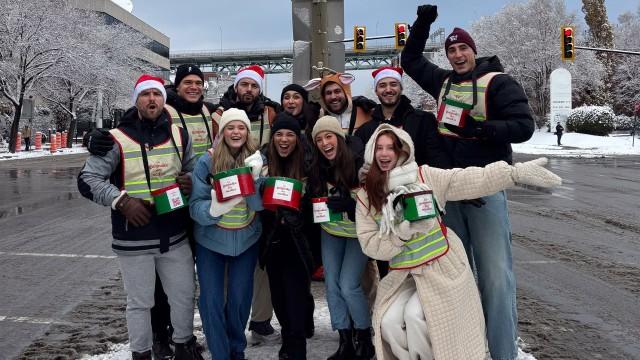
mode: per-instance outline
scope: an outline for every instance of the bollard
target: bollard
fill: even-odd
[[[15,152],[20,152],[21,150],[22,137],[22,133],[21,132],[17,132],[16,139]]]
[[[60,132],[56,132],[56,149],[59,151],[61,151],[61,134]]]
[[[42,132],[38,131],[35,135],[35,150],[39,151],[42,150]]]
[[[57,149],[57,142],[56,135],[55,133],[51,133],[50,138],[50,153],[52,154],[56,153]]]

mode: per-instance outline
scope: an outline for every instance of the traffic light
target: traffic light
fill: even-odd
[[[354,25],[354,52],[365,52],[366,50],[366,27],[364,26],[360,26],[356,25],[355,27]]]
[[[574,61],[575,57],[574,42],[574,27],[565,26],[561,28],[561,57],[563,61]]]
[[[407,38],[408,32],[408,24],[404,23],[395,23],[395,48],[399,50],[400,50],[405,46]]]

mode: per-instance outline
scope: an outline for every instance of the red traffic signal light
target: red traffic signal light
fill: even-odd
[[[397,49],[401,49],[405,46],[408,35],[408,24],[404,23],[396,23],[395,26],[395,32],[394,30],[395,38],[395,48]]]
[[[561,27],[561,57],[563,61],[573,61],[575,58],[574,31],[574,27]]]
[[[354,52],[362,52],[366,51],[366,27],[364,26],[356,26],[358,25],[354,26],[354,35],[353,39],[354,43],[353,48],[354,46]]]

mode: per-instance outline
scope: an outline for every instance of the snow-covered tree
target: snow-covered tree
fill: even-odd
[[[612,91],[613,98],[614,110],[629,115],[633,114],[635,104],[640,102],[640,56],[623,55],[619,55],[622,60],[618,62],[613,82],[615,85]],[[630,12],[621,15],[618,20],[618,25],[615,30],[616,44],[618,48],[635,50],[640,49],[640,37],[637,36],[640,32],[640,8],[639,6],[635,14]]]
[[[25,95],[39,95],[71,117],[69,133],[74,135],[76,122],[75,112],[85,101],[96,99],[95,92],[107,93],[112,104],[119,102],[124,104],[124,97],[128,98],[135,78],[142,72],[150,71],[151,67],[138,58],[146,41],[143,36],[125,25],[107,24],[106,18],[99,14],[73,8],[64,0],[0,0],[0,8],[4,9],[0,15],[0,96],[6,98],[14,108],[10,136],[11,140],[10,151],[15,151],[15,136],[19,128],[21,109]],[[129,99],[125,106],[131,106]]]
[[[136,57],[146,41],[142,35],[123,25],[110,25],[106,24],[103,17],[93,12],[78,10],[74,10],[78,20],[69,25],[68,31],[75,35],[78,41],[65,50],[65,59],[55,67],[55,74],[41,80],[40,95],[49,102],[59,107],[70,117],[68,130],[69,134],[75,134],[77,125],[77,109],[82,106],[92,106],[89,101],[98,99],[97,93],[100,92],[104,101],[104,93],[109,93],[108,99],[115,98],[124,94],[129,95],[132,83],[137,75],[151,69]],[[71,135],[67,140],[70,147],[73,139]]]
[[[0,56],[0,95],[8,100],[14,108],[14,116],[10,132],[10,140],[9,151],[14,152],[16,147],[15,138],[19,128],[20,117],[24,99],[38,80],[51,74],[54,66],[64,60],[64,51],[63,46],[65,37],[64,28],[65,10],[59,1],[47,0],[38,1],[28,0],[22,1],[0,0]]]
[[[582,0],[583,5],[582,10],[585,15],[585,20],[589,30],[589,36],[588,41],[589,45],[599,48],[614,48],[614,35],[612,27],[608,20],[605,3],[605,0]],[[598,52],[596,56],[603,65],[605,70],[605,76],[604,81],[600,89],[598,89],[596,98],[600,106],[611,102],[612,89],[614,88],[613,81],[618,55],[611,53]]]
[[[561,26],[575,23],[575,14],[567,12],[563,0],[530,0],[526,2],[507,5],[493,16],[483,17],[473,25],[473,34],[480,56],[497,55],[505,68],[506,72],[515,78],[523,87],[528,97],[538,126],[544,126],[545,116],[549,110],[549,81],[551,72],[559,67],[565,67],[572,73],[574,93],[578,91],[601,83],[602,67],[594,60],[592,54],[580,53],[574,64],[562,64],[560,56],[559,39],[559,30]]]

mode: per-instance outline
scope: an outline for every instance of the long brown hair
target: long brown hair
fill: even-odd
[[[379,167],[375,157],[376,147],[374,142],[374,154],[371,166],[366,178],[365,185],[365,189],[367,193],[370,205],[369,210],[373,207],[379,213],[385,204],[388,191],[387,187],[388,179],[388,172],[383,172]],[[396,134],[390,130],[386,130],[381,132],[380,132],[375,140],[376,143],[381,136],[386,135],[390,136],[393,141],[393,149],[399,159],[402,152],[402,143]]]
[[[331,182],[342,191],[349,192],[350,189],[358,185],[356,170],[356,162],[354,157],[345,140],[342,136],[336,135],[337,141],[336,155],[332,163],[323,156],[318,148],[317,144],[313,144],[313,161],[311,167],[311,173],[309,179],[310,190],[313,196],[327,196],[327,190],[326,183]]]
[[[268,169],[268,176],[279,176],[291,178],[299,180],[303,180],[305,176],[304,171],[304,151],[301,137],[296,135],[296,143],[293,152],[285,158],[282,158],[277,151],[275,143],[273,139],[273,133],[267,149]]]

